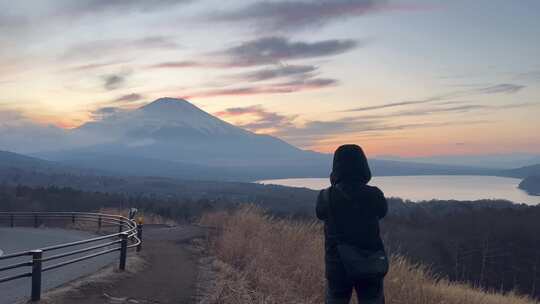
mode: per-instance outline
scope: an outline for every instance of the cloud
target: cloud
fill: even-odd
[[[180,47],[180,45],[174,41],[171,37],[163,36],[150,36],[139,39],[133,40],[131,45],[135,47],[147,48],[170,49],[175,49]]]
[[[357,116],[357,119],[363,119],[368,120],[375,119],[394,118],[414,116],[424,116],[436,114],[457,113],[464,113],[474,111],[491,111],[507,109],[514,109],[519,108],[539,106],[540,103],[529,102],[531,103],[524,103],[500,105],[468,104],[450,107],[433,107],[399,111],[391,113],[386,114],[382,114],[366,115]]]
[[[118,114],[124,113],[129,110],[124,109],[119,107],[109,106],[104,106],[106,107],[101,107],[94,110],[89,113],[93,120],[98,121],[100,121],[114,116]]]
[[[22,26],[27,24],[28,20],[25,18],[21,16],[17,16],[5,14],[5,12],[1,11],[0,12],[0,29],[4,28],[8,29],[12,27],[17,27]]]
[[[92,13],[115,12],[122,12],[124,13],[133,11],[144,12],[161,9],[169,8],[174,5],[183,4],[193,2],[192,0],[113,0],[115,1],[107,0],[80,0],[76,1],[69,1],[68,5],[64,7],[66,13],[86,15]]]
[[[492,121],[484,120],[458,120],[435,122],[424,122],[396,124],[390,121],[382,120],[365,120],[355,117],[349,117],[328,121],[310,121],[301,126],[297,126],[281,129],[274,134],[294,143],[299,144],[309,144],[327,138],[333,138],[347,134],[356,134],[354,135],[376,132],[380,132],[380,135],[384,135],[386,131],[393,131],[413,129],[441,127],[459,125],[459,126],[490,123]]]
[[[523,73],[519,73],[516,77],[519,79],[531,81],[540,81],[540,70],[533,70],[531,71],[525,72]]]
[[[131,51],[134,50],[162,49],[166,50],[179,48],[180,46],[175,42],[173,38],[166,36],[149,36],[137,39],[113,39],[89,41],[77,44],[68,48],[60,58],[64,60],[78,60],[87,58],[95,60],[97,58],[108,58],[119,53],[123,53],[127,50]]]
[[[128,74],[112,74],[108,75],[102,76],[103,84],[104,89],[109,91],[118,89],[124,86],[126,81],[127,75]]]
[[[372,106],[360,107],[346,110],[345,112],[359,112],[376,110],[381,109],[391,108],[404,106],[422,104],[442,100],[442,97],[432,97],[424,99],[421,100],[407,101],[388,103],[380,105]]]
[[[469,125],[492,123],[494,121],[482,119],[460,120],[459,119],[451,120],[449,118],[439,121],[430,121],[407,123],[396,123],[396,118],[404,117],[425,116],[430,116],[435,114],[454,113],[459,113],[475,111],[494,111],[530,107],[536,107],[540,106],[540,102],[523,102],[525,103],[494,105],[470,104],[448,107],[438,107],[424,108],[402,111],[386,114],[364,115],[346,117],[328,121],[320,121],[316,120],[307,122],[302,126],[292,125],[278,129],[274,134],[296,144],[306,145],[310,145],[315,142],[329,138],[333,138],[347,134],[352,134],[356,135],[377,132],[381,136],[387,134],[387,132],[411,129],[428,128]]]
[[[195,67],[214,68],[248,67],[255,66],[280,64],[285,61],[326,57],[344,53],[365,44],[353,40],[343,39],[345,40],[334,39],[311,42],[297,41],[293,41],[284,37],[273,36],[260,38],[244,42],[236,46],[226,49],[210,53],[200,60],[178,61],[169,61],[155,64],[150,66],[150,68],[191,68]]]
[[[223,51],[222,54],[228,57],[230,66],[252,66],[270,64],[276,64],[286,60],[304,59],[330,56],[344,53],[360,45],[355,40],[338,40],[336,39],[312,42],[291,41],[287,38],[283,37],[266,37],[245,42],[235,47]]]
[[[98,115],[108,115],[112,114],[117,113],[119,109],[115,107],[102,107],[104,108],[100,108],[92,112],[93,114]]]
[[[0,110],[0,126],[4,127],[8,125],[12,125],[15,123],[23,122],[27,120],[20,112],[12,110]]]
[[[193,98],[197,97],[201,98],[205,97],[228,96],[242,96],[266,94],[286,94],[309,90],[313,90],[327,88],[338,84],[338,81],[334,79],[322,78],[312,78],[314,79],[299,80],[295,80],[287,82],[264,85],[244,87],[209,90],[196,92],[185,95],[184,98]]]
[[[314,72],[317,71],[318,67],[310,65],[278,65],[280,66],[245,73],[237,76],[237,78],[245,81],[254,82],[270,80],[278,78],[289,77],[293,77],[303,79],[315,77]]]
[[[501,109],[510,109],[527,107],[531,107],[540,106],[540,102],[523,102],[525,103],[510,104],[497,106],[496,108]]]
[[[516,93],[520,91],[526,87],[526,86],[522,85],[510,84],[504,83],[506,84],[500,84],[482,88],[478,89],[477,91],[482,94],[500,94],[498,93],[511,94]]]
[[[253,120],[248,123],[240,124],[236,124],[239,126],[255,132],[263,130],[286,128],[290,128],[294,126],[293,121],[297,116],[295,115],[291,116],[280,114],[276,112],[272,112],[265,109],[259,105],[253,105],[255,106],[241,107],[229,108],[214,114],[223,118],[229,118],[249,115],[254,118]]]
[[[61,148],[65,140],[65,130],[52,125],[42,124],[33,121],[18,111],[10,110],[0,110],[0,150],[5,150],[22,153],[33,152],[37,152],[38,150],[57,149]]]
[[[339,118],[335,120],[325,121],[313,120],[299,126],[294,123],[297,116],[289,116],[269,111],[259,105],[230,108],[214,114],[224,119],[248,116],[254,118],[251,122],[236,125],[256,132],[262,130],[266,131],[271,130],[270,134],[276,135],[298,143],[306,144],[327,137],[336,136],[351,133],[381,132],[420,128],[439,127],[443,126],[487,123],[489,121],[483,120],[468,120],[454,121],[432,122],[423,122],[403,124],[396,124],[385,118],[390,118],[390,115],[384,116],[367,118],[363,116]]]
[[[141,94],[135,93],[130,93],[132,94],[127,94],[119,97],[113,100],[115,102],[133,102],[138,101],[144,98]]]
[[[384,5],[387,1],[369,0],[332,0],[300,1],[276,1],[272,2],[268,1],[255,2],[235,11],[220,12],[211,14],[208,18],[214,21],[237,22],[245,22],[254,24],[259,31],[291,31],[313,27],[319,27],[334,21],[340,21],[348,18],[361,16],[384,9]]]
[[[142,14],[149,14],[159,11],[176,9],[179,5],[195,2],[197,0],[53,0],[47,0],[43,1],[32,1],[32,6],[23,1],[0,1],[0,30],[2,30],[1,38],[12,36],[18,39],[21,35],[36,34],[47,37],[56,33],[50,32],[67,28],[71,28],[84,18],[88,18],[92,23],[102,23],[101,17],[111,18],[115,20],[126,18],[132,18],[131,14],[135,13]]]
[[[298,90],[315,89],[319,89],[334,86],[340,83],[336,79],[326,78],[314,78],[312,79],[301,79],[284,83],[279,84],[275,85],[279,87],[279,86],[291,88],[298,88]]]
[[[156,64],[149,66],[149,68],[184,68],[203,67],[209,67],[211,66],[204,63],[195,61],[170,61],[168,62],[164,62]],[[218,65],[214,67],[221,67]]]
[[[69,68],[69,70],[74,71],[86,71],[108,67],[121,64],[126,63],[126,61],[111,61],[107,62],[103,62],[86,64],[79,65]]]
[[[502,84],[493,85],[479,88],[451,92],[441,95],[434,96],[423,99],[408,101],[393,102],[374,106],[368,106],[349,109],[342,112],[359,112],[376,110],[390,108],[406,106],[423,104],[447,100],[458,97],[463,97],[488,94],[511,94],[516,93],[525,88],[527,86],[514,84]],[[448,101],[440,104],[450,104],[461,103],[457,101]]]
[[[496,107],[489,106],[485,105],[473,104],[464,105],[451,107],[437,108],[424,108],[412,110],[398,112],[385,115],[381,115],[376,117],[388,117],[386,118],[394,117],[411,116],[415,116],[430,115],[440,113],[448,113],[467,112],[477,110],[496,109]]]

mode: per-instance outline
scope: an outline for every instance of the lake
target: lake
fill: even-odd
[[[522,203],[530,205],[535,205],[540,203],[540,196],[531,196],[517,187],[521,179],[489,176],[450,176],[443,175],[439,176],[396,176],[374,177],[369,185],[377,186],[382,189],[387,197],[399,197],[406,200],[419,201],[435,199],[446,200],[468,200],[491,199],[503,199],[518,203]],[[318,190],[329,186],[329,182],[328,178],[294,178],[290,179],[280,179],[259,181],[259,183],[268,184],[272,184],[295,187],[303,187]]]

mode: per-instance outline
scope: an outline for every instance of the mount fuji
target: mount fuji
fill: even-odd
[[[49,152],[32,153],[32,156],[74,167],[98,170],[124,175],[169,177],[193,180],[217,180],[248,181],[266,179],[302,177],[326,177],[330,173],[331,155],[299,149],[273,136],[256,134],[230,124],[207,113],[185,100],[172,98],[161,98],[135,110],[108,111],[101,119],[87,123],[69,132],[66,141],[74,144],[70,148]],[[493,174],[494,170],[466,167],[371,159],[370,164],[375,175],[477,174]]]
[[[105,115],[102,119],[87,123],[71,131],[69,135],[73,142],[83,139],[91,144],[80,144],[75,148],[35,154],[35,156],[72,165],[119,172],[124,174],[149,175],[190,178],[240,179],[275,178],[297,176],[322,176],[327,174],[330,156],[310,151],[302,150],[272,136],[256,134],[230,124],[201,110],[184,99],[161,98],[151,103],[132,111],[118,111]]]

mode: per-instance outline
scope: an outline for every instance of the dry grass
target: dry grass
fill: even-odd
[[[239,304],[248,303],[324,303],[324,261],[322,227],[319,223],[301,223],[290,220],[276,219],[265,215],[261,210],[251,206],[243,208],[231,214],[223,212],[207,214],[201,218],[201,224],[218,228],[219,233],[209,240],[208,246],[217,259],[213,264],[217,272],[213,292],[207,294],[201,303]],[[385,281],[387,303],[412,304],[442,303],[447,304],[527,304],[538,303],[527,298],[514,295],[502,295],[479,290],[468,286],[435,279],[424,266],[411,264],[404,258],[396,256],[392,258],[391,270]]]

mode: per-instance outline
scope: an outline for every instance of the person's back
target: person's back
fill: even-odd
[[[319,195],[316,212],[319,219],[324,220],[325,224],[325,253],[327,285],[327,298],[326,303],[349,303],[352,292],[352,288],[356,289],[360,303],[384,303],[382,278],[356,279],[351,279],[338,249],[338,245],[344,244],[366,252],[384,252],[384,246],[379,234],[379,221],[387,214],[387,204],[383,194],[378,188],[367,185],[372,176],[365,156],[361,148],[355,145],[346,145],[339,147],[334,156],[334,161],[331,179],[332,186],[322,191]]]

